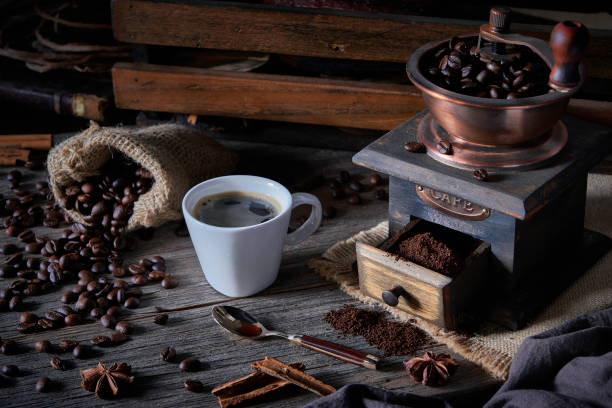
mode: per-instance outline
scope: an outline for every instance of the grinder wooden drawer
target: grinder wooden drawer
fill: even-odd
[[[490,249],[490,245],[481,241],[475,241],[474,248],[466,258],[462,270],[452,278],[399,257],[387,251],[402,240],[416,233],[416,227],[421,220],[415,220],[406,226],[403,230],[377,248],[367,244],[358,242],[356,246],[360,289],[362,293],[389,305],[431,321],[442,327],[450,329],[460,326],[466,309],[471,303],[479,298],[478,293],[485,285]]]

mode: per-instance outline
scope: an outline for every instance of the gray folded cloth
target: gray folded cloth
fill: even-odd
[[[491,399],[486,403],[484,408],[529,408],[550,407],[561,408],[612,407],[612,308],[584,315],[537,335],[526,338],[513,359],[508,379]],[[448,402],[435,398],[421,397],[408,393],[394,392],[359,384],[344,386],[335,393],[308,404],[305,408],[401,408],[406,407],[453,408]]]

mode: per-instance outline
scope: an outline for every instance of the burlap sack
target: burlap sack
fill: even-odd
[[[176,220],[182,217],[181,202],[184,195],[192,186],[207,179],[229,173],[234,167],[237,161],[236,155],[203,134],[187,127],[176,125],[160,125],[144,128],[101,127],[92,122],[89,129],[59,144],[50,151],[47,163],[51,188],[58,202],[64,195],[62,189],[76,181],[81,182],[88,177],[98,175],[98,169],[111,158],[114,151],[121,152],[151,172],[155,181],[150,191],[143,195],[135,202],[133,214],[128,221],[127,232],[142,227],[155,227],[171,220]],[[83,217],[76,210],[67,211],[73,220],[84,223]]]

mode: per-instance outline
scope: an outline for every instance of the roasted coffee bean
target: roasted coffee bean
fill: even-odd
[[[22,323],[30,323],[35,322],[39,319],[38,318],[35,314],[29,312],[25,312],[21,314],[19,320]]]
[[[76,341],[72,340],[63,340],[58,344],[58,348],[64,352],[68,352],[72,351],[75,347],[79,345],[80,344]]]
[[[332,197],[336,199],[340,199],[344,197],[344,190],[342,189],[338,189],[336,190],[332,190]]]
[[[124,307],[132,309],[133,308],[137,308],[140,304],[140,299],[136,297],[128,297],[124,303]]]
[[[110,339],[112,344],[120,344],[128,340],[128,338],[125,334],[121,333],[114,333],[110,335]]]
[[[473,177],[480,181],[486,181],[488,178],[488,173],[484,168],[480,168],[473,171]]]
[[[75,308],[76,310],[81,312],[88,311],[94,307],[96,306],[96,304],[92,299],[88,298],[80,298],[75,304]]]
[[[121,308],[118,306],[113,306],[109,308],[108,307],[106,314],[116,317],[120,315],[121,313]]]
[[[176,288],[179,284],[177,279],[172,275],[167,275],[161,282],[161,286],[166,289],[171,289]]]
[[[16,237],[21,233],[21,229],[18,227],[14,225],[10,225],[10,226],[6,228],[5,232],[7,236],[12,237]]]
[[[77,296],[77,294],[72,291],[67,291],[63,293],[60,299],[61,302],[65,304],[72,303],[76,300]]]
[[[8,173],[7,178],[7,180],[10,182],[20,182],[22,179],[22,174],[20,171],[16,170],[12,170]]]
[[[40,340],[35,342],[34,347],[36,351],[43,353],[48,353],[52,352],[53,348],[51,343],[47,340]]]
[[[494,62],[489,62],[486,64],[486,68],[490,71],[496,75],[500,73],[501,71],[501,67],[498,63]]]
[[[189,380],[185,380],[184,385],[184,386],[187,391],[199,393],[204,391],[204,386],[201,381],[188,379]]]
[[[63,305],[56,309],[56,311],[64,316],[68,316],[69,314],[73,314],[74,312],[69,306]]]
[[[359,195],[357,194],[353,194],[348,198],[348,202],[353,205],[357,205],[361,204],[361,199]]]
[[[334,218],[336,214],[336,208],[332,206],[324,206],[322,210],[322,214],[324,218]]]
[[[10,299],[9,304],[9,310],[14,311],[18,311],[22,308],[23,304],[22,298],[19,296],[14,296]]]
[[[86,345],[77,344],[73,349],[72,352],[73,356],[78,359],[86,358],[89,354],[90,350],[89,349]]]
[[[91,272],[95,274],[101,274],[106,272],[107,268],[107,267],[106,263],[102,262],[95,262],[91,267]]]
[[[495,99],[501,98],[500,97],[500,91],[498,87],[494,86],[490,86],[489,89],[489,94],[490,98]]]
[[[39,328],[37,322],[22,322],[17,325],[17,331],[23,334],[36,332]]]
[[[94,307],[90,312],[90,317],[97,320],[101,318],[101,317],[105,315],[105,310],[102,308],[98,307]]]
[[[11,355],[16,354],[19,350],[17,343],[13,340],[4,340],[0,346],[0,353],[7,355]]]
[[[17,275],[14,267],[12,265],[8,265],[4,264],[5,265],[0,265],[0,278],[11,278]]]
[[[129,334],[132,330],[132,326],[129,322],[125,321],[120,321],[116,323],[114,330],[120,333],[125,334]]]
[[[51,366],[56,370],[65,371],[68,369],[68,362],[64,361],[57,357],[52,357],[50,361]]]
[[[382,179],[380,175],[378,174],[372,174],[369,178],[369,184],[372,185],[379,185],[382,181]]]
[[[102,335],[100,335],[95,337],[90,341],[92,345],[102,347],[106,347],[110,345],[111,345],[111,341],[110,337]]]
[[[50,379],[47,377],[41,377],[37,382],[35,388],[37,392],[48,392],[51,390],[52,386]]]
[[[5,255],[10,255],[15,253],[18,252],[19,248],[16,245],[12,244],[6,244],[1,248],[0,253],[1,253]]]
[[[56,311],[47,311],[44,317],[52,321],[57,324],[60,324],[64,322],[64,315]]]
[[[115,327],[116,321],[114,317],[110,315],[105,314],[100,318],[100,322],[103,327],[107,328],[111,328],[111,329]]]
[[[383,201],[388,199],[388,195],[386,190],[382,189],[377,189],[375,195],[376,199],[379,200]]]
[[[151,258],[151,262],[154,264],[165,264],[165,260],[162,256],[156,255],[152,257]]]
[[[447,65],[452,69],[458,70],[461,69],[462,63],[460,56],[456,54],[451,53],[448,57]]]
[[[425,150],[425,149],[424,145],[418,142],[409,141],[404,144],[404,149],[409,152],[414,153],[421,152]]]
[[[163,360],[167,362],[172,362],[176,356],[176,352],[174,348],[172,347],[166,347],[161,350],[160,354],[162,359]]]
[[[55,323],[53,321],[46,318],[42,318],[37,321],[37,324],[41,329],[46,330],[56,327]]]
[[[488,75],[488,71],[486,70],[482,70],[477,74],[476,79],[479,82],[484,84],[486,82]]]
[[[141,289],[137,287],[131,287],[127,289],[126,290],[126,296],[130,297],[133,296],[138,297],[142,296],[143,293]]]
[[[130,264],[128,268],[129,272],[133,275],[139,275],[143,274],[147,272],[147,270],[144,266],[137,264]]]
[[[336,180],[331,180],[328,185],[330,189],[337,189],[341,188],[341,183]]]
[[[35,240],[35,236],[33,232],[30,230],[25,230],[18,234],[17,238],[21,241],[25,243],[29,243],[34,241]]]
[[[447,140],[443,139],[438,142],[436,147],[440,153],[445,154],[447,155],[452,153],[452,147],[451,143]]]
[[[355,180],[354,180],[350,182],[349,187],[352,190],[356,192],[359,192],[363,191],[363,186],[359,181]]]
[[[154,319],[154,323],[158,324],[159,325],[165,325],[167,322],[169,318],[169,315],[165,313],[164,314],[160,314],[155,316]]]
[[[130,281],[133,284],[138,286],[142,286],[146,284],[148,281],[147,277],[145,275],[141,274],[142,275],[135,275],[131,276]]]
[[[75,314],[70,314],[65,317],[64,321],[67,326],[74,326],[80,324],[81,320],[81,318],[79,314],[73,313]]]
[[[150,269],[154,271],[161,271],[165,272],[166,271],[166,267],[165,263],[154,263],[151,267]]]
[[[2,374],[12,377],[19,376],[20,372],[19,368],[15,365],[10,364],[8,365],[3,366],[1,370]]]
[[[179,365],[179,369],[182,371],[186,371],[190,372],[199,370],[200,364],[199,360],[191,358],[187,358],[187,359],[182,360]]]
[[[506,97],[506,99],[516,99],[518,96],[516,92],[510,92]]]
[[[152,281],[160,281],[164,279],[165,277],[165,272],[163,271],[159,271],[155,270],[148,273],[148,279]]]

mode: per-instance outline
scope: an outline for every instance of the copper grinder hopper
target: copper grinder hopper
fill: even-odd
[[[418,129],[418,138],[426,146],[428,154],[435,159],[449,165],[462,168],[523,169],[540,165],[560,152],[567,142],[567,129],[560,120],[572,95],[577,92],[584,80],[584,72],[581,60],[589,38],[588,30],[581,23],[568,21],[557,24],[551,34],[550,45],[542,40],[510,32],[510,9],[498,7],[491,9],[489,24],[482,25],[478,36],[460,37],[475,42],[477,37],[477,50],[481,60],[508,61],[512,58],[513,51],[522,46],[527,47],[543,59],[551,70],[548,83],[551,92],[540,95],[514,99],[493,99],[461,94],[441,87],[431,81],[423,74],[426,63],[433,58],[433,53],[450,40],[433,41],[417,49],[406,64],[408,77],[421,92],[430,111],[421,122]],[[439,142],[450,143],[451,149],[438,149]]]

